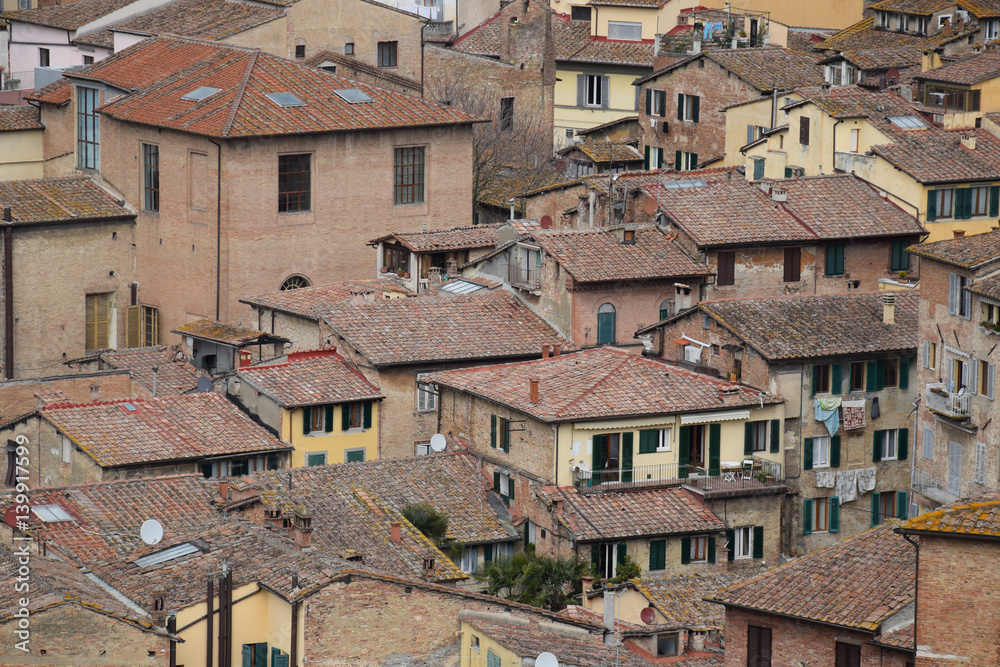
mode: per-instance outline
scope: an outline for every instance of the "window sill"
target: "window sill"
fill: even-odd
[[[278,216],[289,216],[309,214],[313,213],[312,209],[303,209],[305,210],[287,211],[278,211]]]
[[[341,432],[345,435],[350,434],[365,433],[366,429],[362,427],[353,427]]]
[[[654,451],[657,452],[668,452],[672,451],[671,448],[667,447],[669,448],[658,448]]]

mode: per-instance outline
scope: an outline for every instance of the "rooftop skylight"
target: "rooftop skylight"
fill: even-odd
[[[197,552],[205,552],[209,551],[209,547],[207,543],[202,540],[194,540],[176,545],[136,559],[134,562],[138,567],[143,568],[176,559]]]
[[[668,180],[663,182],[664,189],[691,189],[708,187],[707,182],[702,179],[685,179],[681,180]]]
[[[366,103],[374,101],[370,96],[358,89],[340,89],[333,92],[349,103],[353,104]]]
[[[60,506],[52,504],[53,505],[42,505],[34,506],[30,509],[38,518],[47,523],[67,522],[72,521],[72,517]]]
[[[221,92],[221,89],[207,86],[203,86],[192,91],[181,97],[182,100],[189,101],[201,101],[217,93]]]
[[[915,129],[924,129],[928,127],[928,125],[921,117],[914,115],[908,115],[904,116],[891,116],[887,118],[888,121],[897,127],[904,130]]]
[[[305,106],[305,102],[304,102],[294,94],[285,92],[287,93],[272,93],[265,95],[274,103],[283,108],[288,108]]]

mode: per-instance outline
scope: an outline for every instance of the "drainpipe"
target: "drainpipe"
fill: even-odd
[[[918,626],[917,624],[919,609],[918,601],[919,597],[919,543],[914,541],[909,535],[902,534],[903,538],[914,546],[915,552],[915,566],[914,595],[914,619],[913,624],[915,637],[916,639]]]
[[[216,296],[215,319],[220,321],[221,287],[221,144],[209,138],[208,141],[217,147],[217,212],[216,277]]]
[[[298,663],[297,660],[298,644],[297,640],[298,630],[298,611],[299,601],[297,600],[291,604],[291,629],[290,652],[290,667],[297,667]]]
[[[171,639],[169,645],[169,667],[176,667],[176,642]],[[176,616],[172,613],[167,620],[167,631],[172,634],[176,634]]]
[[[12,218],[10,206],[3,209],[4,233],[3,239],[4,251],[4,274],[3,278],[4,284],[4,375],[7,380],[13,379],[14,373],[14,338],[13,327],[14,323],[13,306],[12,238]]]
[[[213,663],[214,624],[214,579],[212,575],[207,576],[207,624],[206,661],[205,663],[206,667],[212,667]]]
[[[837,126],[843,122],[843,120],[837,120],[834,125],[832,131],[833,135],[832,158],[831,169],[831,173],[835,173],[837,171],[836,166],[836,132]]]

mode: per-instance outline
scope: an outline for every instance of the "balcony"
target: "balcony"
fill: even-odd
[[[970,406],[971,394],[962,394],[946,391],[944,383],[931,383],[926,386],[925,393],[925,405],[934,413],[953,419],[966,419],[970,417]]]
[[[34,90],[35,74],[34,70],[27,70],[29,71],[13,72],[7,73],[2,83],[2,90]]]
[[[704,493],[753,491],[782,486],[783,480],[781,465],[764,459],[754,458],[753,469],[745,469],[737,462],[723,462],[718,475],[709,475],[707,469],[697,466],[674,464],[662,464],[625,468],[574,472],[574,484],[581,493],[588,494],[656,489],[685,485]]]
[[[923,495],[928,498],[942,504],[953,502],[962,496],[962,487],[960,479],[955,477],[949,477],[946,483],[926,471],[918,469],[913,471],[911,489],[914,493]]]
[[[508,269],[507,282],[513,286],[532,291],[540,290],[541,284],[542,268],[528,267],[517,264],[508,264]]]

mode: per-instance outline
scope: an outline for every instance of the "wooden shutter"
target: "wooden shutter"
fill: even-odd
[[[764,530],[763,526],[754,526],[752,530],[753,535],[752,554],[753,558],[758,559],[763,558],[764,536]]]
[[[497,418],[494,413],[491,417],[491,447],[496,449],[497,445]]]
[[[994,399],[994,388],[995,368],[994,364],[990,363],[987,366],[986,396],[990,399]]]
[[[897,491],[897,518],[904,520],[908,519],[908,495],[907,491]]]
[[[498,472],[493,472],[493,489],[497,494],[501,494],[500,473]]]
[[[515,478],[511,475],[508,479],[508,506],[512,505],[515,498]]]
[[[253,667],[253,645],[245,644],[242,646],[241,667]]]
[[[810,471],[813,467],[813,448],[814,438],[804,438],[803,459],[803,468]]]
[[[881,462],[882,442],[882,431],[877,430],[873,432],[873,437],[872,458],[873,462]]]
[[[814,396],[819,390],[819,378],[820,374],[818,370],[819,366],[813,364],[811,375],[811,396]]]
[[[659,106],[658,115],[661,117],[666,117],[666,105],[667,93],[664,91],[655,91],[658,98],[658,108]]]
[[[618,543],[616,546],[616,563],[620,565],[624,563],[627,556],[627,543]]]
[[[718,263],[717,270],[717,285],[722,286],[735,285],[735,252],[731,251],[723,251],[718,253],[717,258]]]
[[[501,444],[504,452],[509,452],[510,448],[510,420],[506,418],[500,418],[501,440]]]
[[[592,470],[596,471],[604,468],[604,441],[607,436],[601,435],[594,435],[593,440]]]
[[[273,656],[272,663],[272,667],[289,667],[290,663],[290,656],[286,655],[278,654]]]
[[[954,196],[954,219],[968,219],[971,215],[971,188],[956,188]]]
[[[812,519],[813,499],[803,499],[803,516],[802,520],[803,528],[803,535],[809,535],[812,531]]]
[[[691,114],[693,122],[698,123],[700,119],[700,96],[690,96],[692,108]]]
[[[709,441],[708,474],[711,476],[718,476],[721,471],[720,459],[721,457],[721,424],[715,423],[709,425]]]
[[[989,192],[988,213],[989,217],[997,218],[1000,214],[1000,186],[993,185],[989,187]]]
[[[780,449],[781,433],[781,421],[777,419],[772,419],[770,422],[770,453],[779,453]]]
[[[493,561],[493,544],[483,544],[483,549],[484,563],[488,563]]]
[[[610,86],[610,76],[601,76],[601,108],[609,108]]]
[[[784,282],[798,282],[801,278],[801,249],[797,247],[792,248],[786,248],[784,251]]]
[[[728,554],[727,561],[735,561],[735,529],[727,529],[725,533],[728,545]]]
[[[872,392],[877,391],[877,366],[875,361],[869,361],[866,365],[866,392]]]
[[[342,403],[341,406],[341,430],[345,432],[349,430],[350,426],[350,421],[351,403]]]
[[[770,667],[772,658],[772,630],[769,628],[760,628],[760,650],[759,667]]]
[[[651,147],[647,145],[644,148],[644,170],[650,170],[650,159]]]
[[[840,504],[839,497],[831,497],[829,500],[829,513],[828,532],[835,533],[839,532],[839,520]]]
[[[801,145],[809,145],[810,133],[810,119],[807,117],[800,117],[799,122],[799,140]]]
[[[142,329],[141,314],[141,306],[136,305],[127,307],[126,312],[126,347],[131,348],[142,347],[141,336]]]
[[[646,89],[645,102],[645,114],[649,117],[652,113],[652,103],[653,91],[650,89]]]
[[[830,467],[839,467],[840,463],[841,447],[841,435],[836,435],[831,437],[829,461]]]
[[[577,77],[577,107],[586,107],[586,75],[580,74]]]
[[[679,472],[678,476],[681,478],[687,478],[689,475],[691,436],[691,425],[680,426],[678,434],[679,436],[678,454]]]
[[[689,165],[690,163],[689,169],[693,170],[698,168],[698,153],[689,153]]]
[[[621,437],[622,455],[621,462],[622,474],[621,481],[626,482],[632,482],[633,452],[633,432],[629,431],[622,433]]]
[[[922,364],[924,368],[931,368],[932,361],[930,358],[930,341],[926,340],[923,340],[921,350]]]
[[[754,161],[753,178],[755,180],[760,180],[764,177],[765,159],[755,159]]]
[[[744,423],[745,430],[744,453],[745,456],[752,456],[753,448],[752,442],[753,438],[753,422],[748,421]]]
[[[760,632],[762,628],[754,626],[747,626],[747,667],[758,667],[760,664]]]
[[[842,391],[843,375],[843,364],[832,364],[831,377],[831,393],[835,395],[845,393]]]
[[[927,192],[927,203],[925,219],[928,221],[933,221],[937,219],[937,191],[932,189]]]
[[[682,537],[681,540],[681,564],[689,564],[690,562],[691,539],[688,537]]]
[[[674,167],[676,171],[682,171],[682,155],[683,155],[681,151],[677,150],[675,153]]]
[[[600,545],[594,544],[591,547],[591,561],[592,569],[596,571],[600,571],[600,558],[601,550]]]
[[[303,409],[303,434],[307,435],[310,433],[311,419],[311,408],[307,407]]]
[[[650,429],[648,430],[641,430],[639,434],[639,453],[652,453],[656,451],[659,443],[659,429]]]
[[[885,373],[885,359],[880,359],[875,362],[876,364],[876,390],[880,390],[884,389]]]
[[[665,569],[665,562],[666,540],[654,540],[650,542],[650,561],[649,570],[661,570]]]
[[[334,425],[334,404],[330,404],[325,407],[325,417],[324,428],[325,432],[329,433],[333,431]],[[319,409],[318,407],[315,409]]]
[[[370,429],[372,425],[372,401],[365,401],[363,404],[363,428]]]
[[[680,93],[678,94],[677,113],[677,118],[680,122],[684,120],[684,115],[685,95]]]
[[[254,645],[254,667],[267,667],[267,643],[258,643]]]
[[[898,385],[900,389],[908,389],[909,381],[909,359],[904,357],[899,359],[898,378]]]
[[[899,428],[897,434],[897,460],[906,460],[908,456],[908,428]]]
[[[881,523],[880,493],[874,492],[871,496],[871,510],[870,523],[873,528]]]
[[[748,123],[747,127],[747,131],[746,144],[751,143],[754,139],[754,126]]]
[[[709,563],[714,564],[716,561],[716,537],[708,537],[707,554],[707,559]]]

